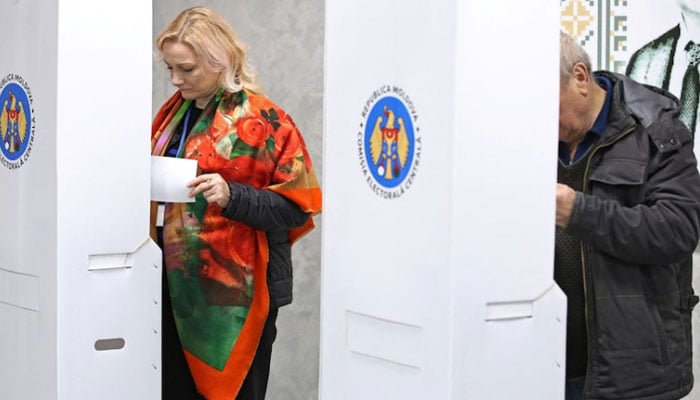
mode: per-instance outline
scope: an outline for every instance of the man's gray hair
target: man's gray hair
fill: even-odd
[[[571,36],[560,30],[560,84],[566,84],[571,77],[574,65],[579,62],[584,63],[589,72],[592,72],[590,57],[580,44],[574,40]]]

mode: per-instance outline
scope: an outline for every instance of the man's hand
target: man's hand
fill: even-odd
[[[570,187],[563,184],[557,183],[556,194],[556,225],[562,227],[566,227],[568,224],[572,213],[576,195],[576,192]]]

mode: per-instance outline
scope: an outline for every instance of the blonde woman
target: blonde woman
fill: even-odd
[[[195,159],[201,172],[189,185],[194,203],[166,204],[152,207],[152,232],[162,246],[165,266],[163,317],[163,399],[265,399],[272,346],[276,333],[277,309],[292,301],[291,244],[314,227],[312,217],[321,211],[321,194],[303,138],[290,116],[262,94],[247,64],[246,49],[224,18],[210,8],[194,7],[182,11],[157,38],[156,45],[177,91],[161,108],[154,119],[152,131],[152,151],[154,155]],[[155,225],[162,219],[162,228]]]

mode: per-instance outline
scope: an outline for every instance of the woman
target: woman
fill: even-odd
[[[245,48],[222,16],[209,8],[195,7],[182,11],[156,39],[156,47],[170,72],[172,84],[179,90],[161,107],[154,120],[152,130],[152,154],[196,159],[201,173],[188,184],[195,203],[164,204],[162,231],[153,234],[161,240],[167,277],[164,283],[163,324],[163,399],[264,399],[272,346],[276,333],[275,323],[278,307],[291,303],[292,283],[291,243],[313,228],[312,216],[321,211],[321,193],[302,137],[290,116],[261,94],[247,65]],[[158,220],[153,206],[152,225]]]

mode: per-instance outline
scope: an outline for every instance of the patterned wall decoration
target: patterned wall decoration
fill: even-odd
[[[629,54],[628,37],[628,0],[561,0],[561,19],[562,29],[578,40],[591,55],[594,69],[604,69],[624,73]]]

